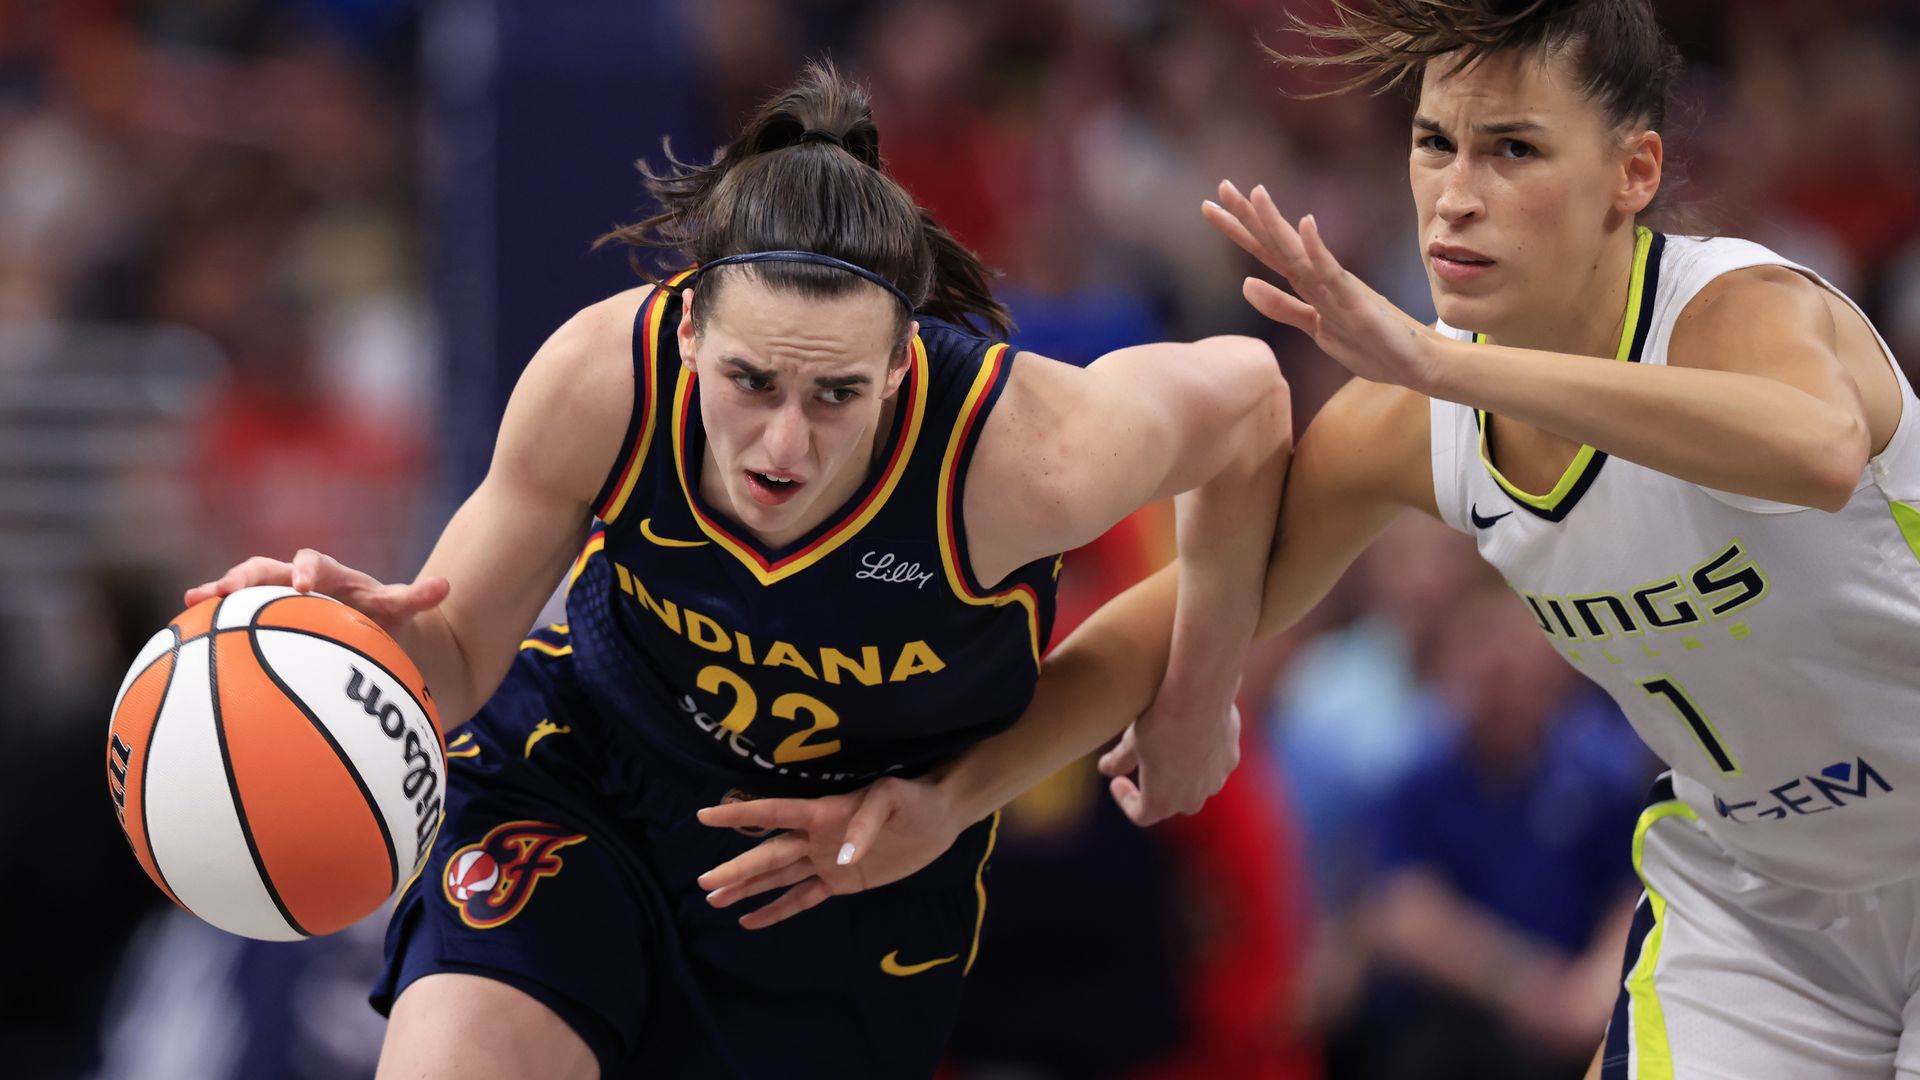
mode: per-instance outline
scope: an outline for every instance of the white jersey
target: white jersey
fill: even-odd
[[[1609,692],[1645,741],[1674,769],[1676,791],[1718,842],[1748,868],[1787,883],[1825,890],[1853,890],[1920,876],[1920,440],[1914,392],[1896,368],[1903,408],[1895,435],[1863,472],[1849,502],[1837,514],[1719,492],[1584,447],[1549,494],[1525,494],[1494,469],[1476,409],[1437,400],[1431,404],[1432,464],[1438,508],[1447,524],[1476,536],[1479,551],[1519,593],[1552,643],[1575,667]],[[1671,332],[1683,309],[1710,281],[1729,271],[1759,265],[1787,266],[1832,289],[1816,275],[1749,241],[1661,236],[1640,230],[1620,361],[1665,365]],[[1464,341],[1474,336],[1441,324],[1440,330]]]

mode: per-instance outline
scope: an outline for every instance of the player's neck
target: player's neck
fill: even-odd
[[[1572,301],[1561,308],[1521,321],[1487,338],[1493,344],[1575,355],[1615,357],[1624,329],[1625,310],[1632,283],[1635,231],[1630,225],[1607,241],[1591,270],[1571,292]]]

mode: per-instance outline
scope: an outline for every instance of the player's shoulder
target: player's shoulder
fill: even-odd
[[[636,318],[642,306],[654,296],[657,287],[649,284],[622,291],[582,308],[558,326],[536,352],[526,371],[531,376],[578,386],[585,396],[603,392],[614,385],[631,384],[633,364],[631,348]]]
[[[926,315],[916,316],[919,338],[925,354],[932,407],[962,407],[966,399],[987,393],[1006,379],[1018,350],[1004,341],[979,332],[963,323]]]
[[[918,334],[932,363],[937,355],[944,360],[963,360],[976,359],[995,345],[1005,343],[999,339],[986,335],[965,324],[925,314],[917,316]]]
[[[641,307],[653,297],[659,287],[651,283],[624,290],[580,309],[557,329],[547,344],[567,353],[600,355],[610,351],[618,351],[630,344],[637,315]]]

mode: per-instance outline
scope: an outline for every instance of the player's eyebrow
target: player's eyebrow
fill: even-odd
[[[1472,125],[1475,132],[1484,135],[1506,135],[1540,130],[1543,126],[1535,120],[1520,119],[1487,124],[1476,124]],[[1423,115],[1415,115],[1412,122],[1415,128],[1437,134],[1446,134],[1445,130],[1439,122]]]
[[[818,376],[813,381],[816,388],[827,389],[852,388],[864,388],[871,385],[872,379],[866,374],[848,374],[844,375]],[[732,373],[761,378],[774,379],[778,373],[770,369],[764,369],[745,359],[734,355],[723,356],[723,362],[729,366]]]

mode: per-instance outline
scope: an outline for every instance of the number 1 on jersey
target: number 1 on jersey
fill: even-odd
[[[1686,723],[1703,749],[1724,776],[1738,776],[1742,774],[1741,767],[1728,751],[1710,722],[1680,686],[1665,676],[1641,681],[1639,685],[1649,694],[1666,698]]]

